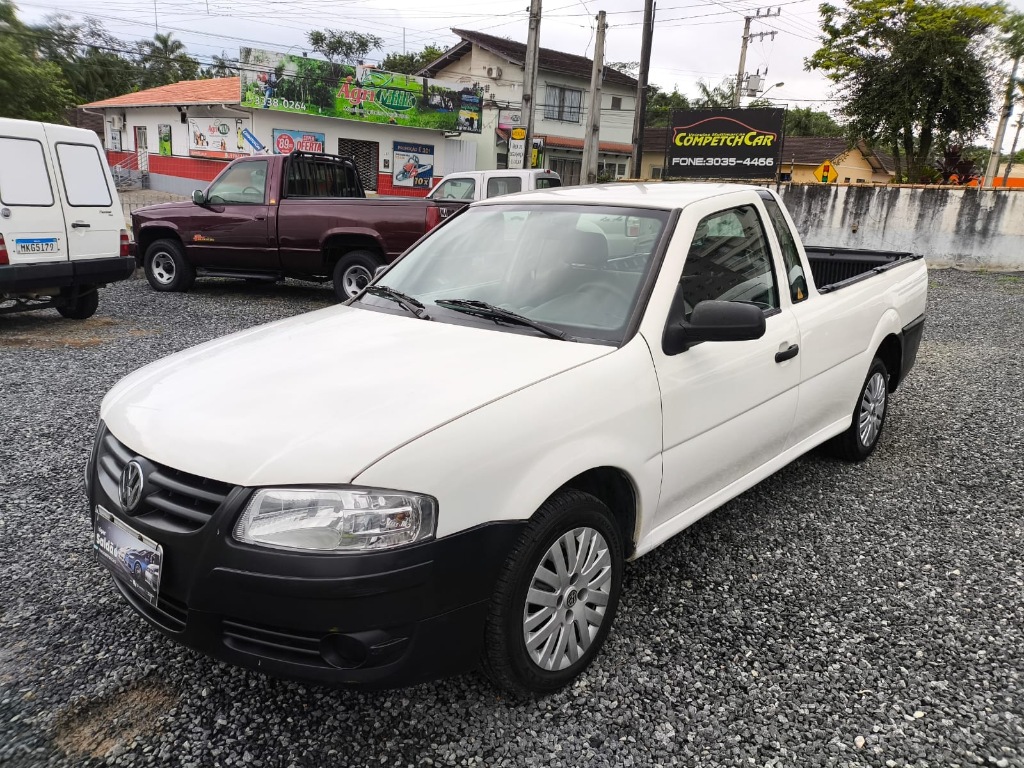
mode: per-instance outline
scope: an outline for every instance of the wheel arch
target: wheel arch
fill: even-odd
[[[341,230],[327,231],[322,240],[321,251],[328,274],[345,254],[357,250],[367,250],[378,256],[382,263],[387,262],[387,251],[378,233],[368,229]]]
[[[594,496],[604,503],[611,511],[622,535],[624,559],[631,557],[635,552],[639,533],[637,523],[638,518],[637,509],[638,491],[631,477],[622,469],[612,466],[598,466],[580,473],[562,485],[555,493],[572,488]]]
[[[889,393],[895,392],[902,379],[903,355],[903,344],[899,334],[889,333],[882,341],[878,347],[875,356],[881,359],[884,364],[889,375],[888,388]]]
[[[147,249],[156,241],[162,239],[168,239],[177,241],[184,250],[184,245],[179,230],[168,224],[152,224],[144,227],[140,229],[138,239],[136,243],[136,249],[137,257],[140,261],[144,260]]]

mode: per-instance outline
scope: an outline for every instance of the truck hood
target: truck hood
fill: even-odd
[[[185,472],[238,485],[345,483],[388,453],[443,424],[520,389],[612,352],[612,347],[562,341],[338,306],[294,317],[218,339],[162,359],[123,378],[105,397],[100,415],[115,437],[140,455]],[[496,436],[480,435],[481,449]]]
[[[153,204],[136,210],[133,213],[144,219],[159,219],[166,215],[179,211],[188,210],[197,206],[190,200],[184,201],[178,201]]]

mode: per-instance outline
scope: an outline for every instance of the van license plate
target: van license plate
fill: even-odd
[[[116,518],[102,506],[97,506],[96,511],[94,535],[94,549],[97,560],[150,604],[157,606],[163,557],[162,545],[136,531]]]
[[[34,238],[30,239],[15,239],[15,250],[19,253],[48,253],[57,251],[57,238]]]

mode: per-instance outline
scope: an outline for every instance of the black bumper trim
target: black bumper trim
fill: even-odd
[[[306,597],[313,594],[323,598],[352,597],[364,597],[417,586],[427,581],[433,571],[433,563],[428,561],[390,571],[362,576],[328,577],[297,577],[265,574],[220,567],[214,569],[211,575],[211,589],[256,589],[267,594],[289,597]]]
[[[98,285],[128,279],[134,273],[135,263],[132,259],[120,257],[36,264],[14,264],[0,266],[0,293],[18,294],[45,288],[58,288],[81,285]]]
[[[900,375],[900,383],[904,380],[916,361],[925,325],[925,317],[923,313],[902,329],[902,344],[903,348]]]

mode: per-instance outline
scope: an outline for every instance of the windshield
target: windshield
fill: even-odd
[[[667,211],[597,206],[508,204],[472,208],[437,231],[397,262],[378,282],[422,302],[433,320],[481,324],[481,320],[459,315],[444,305],[449,299],[481,301],[563,331],[575,338],[617,343],[622,342],[669,215]],[[508,332],[529,332],[520,327],[484,322],[485,326]],[[388,303],[378,297],[365,296],[361,300],[380,307]]]

